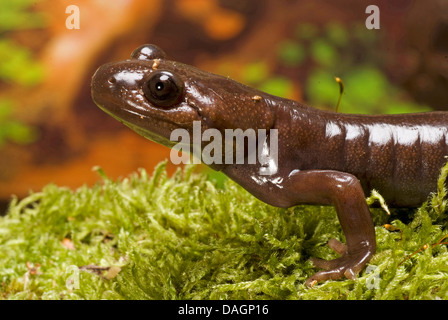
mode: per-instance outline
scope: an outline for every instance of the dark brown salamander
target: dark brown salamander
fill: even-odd
[[[214,128],[222,132],[226,129],[265,129],[269,132],[278,128],[278,160],[276,174],[260,175],[260,164],[211,164],[212,169],[220,170],[262,201],[277,207],[289,207],[300,204],[334,205],[346,239],[346,245],[334,239],[328,245],[342,256],[332,261],[313,259],[315,266],[326,270],[317,273],[307,280],[308,285],[328,279],[348,278],[354,279],[359,271],[363,269],[375,252],[376,246],[374,227],[365,198],[373,188],[380,192],[390,206],[412,207],[421,204],[436,187],[437,177],[448,153],[448,112],[436,112],[395,115],[356,115],[322,111],[304,105],[298,102],[269,95],[226,78],[177,62],[168,60],[165,53],[155,45],[144,45],[134,51],[130,60],[107,64],[97,69],[92,82],[92,97],[99,107],[143,136],[169,147],[177,143],[169,140],[172,130],[183,128],[192,133],[193,121],[201,121],[202,130]]]

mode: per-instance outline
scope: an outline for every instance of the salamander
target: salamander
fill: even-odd
[[[144,137],[171,148],[177,143],[170,139],[172,131],[181,128],[192,134],[194,123],[200,123],[201,130],[214,129],[223,133],[228,129],[243,129],[266,130],[268,138],[275,130],[277,137],[277,155],[276,169],[267,175],[261,173],[262,163],[211,163],[210,168],[221,171],[257,198],[270,205],[285,208],[303,204],[328,205],[334,206],[346,240],[345,244],[335,239],[329,240],[328,245],[341,256],[333,260],[311,259],[316,268],[323,269],[306,280],[309,286],[321,281],[344,278],[354,279],[369,261],[377,249],[374,226],[365,197],[374,189],[380,192],[390,207],[415,207],[425,201],[430,193],[436,190],[437,179],[448,152],[448,112],[430,112],[390,115],[369,115],[347,114],[321,110],[298,102],[265,93],[232,80],[170,59],[162,49],[154,45],[143,45],[132,52],[130,59],[103,65],[97,70],[92,79],[91,91],[94,102],[104,111]]]

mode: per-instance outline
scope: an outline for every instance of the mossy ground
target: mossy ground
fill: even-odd
[[[344,239],[333,207],[299,206],[288,209],[275,208],[260,202],[235,183],[227,179],[222,187],[204,173],[194,173],[190,166],[168,178],[163,164],[156,168],[151,178],[144,170],[125,179],[113,182],[100,171],[104,181],[91,188],[83,187],[75,191],[52,185],[20,201],[12,200],[7,216],[0,218],[0,297],[4,299],[448,299],[448,254],[446,244],[432,245],[448,234],[444,183],[448,170],[445,166],[439,181],[439,190],[420,209],[392,211],[390,217],[381,209],[372,209],[377,235],[377,253],[370,262],[370,274],[365,269],[355,281],[349,280],[329,281],[308,289],[303,282],[316,271],[308,260],[310,256],[328,259],[338,257],[325,245],[331,238]],[[384,222],[393,225],[401,231],[390,231],[383,227]],[[425,244],[429,245],[410,257]]]

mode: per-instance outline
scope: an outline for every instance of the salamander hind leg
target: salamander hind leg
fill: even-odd
[[[361,185],[357,178],[344,172],[311,170],[298,173],[290,180],[291,186],[295,192],[295,203],[310,203],[330,205],[334,205],[343,231],[346,239],[346,245],[335,239],[330,240],[328,245],[342,257],[332,260],[311,259],[315,266],[325,270],[315,274],[306,281],[307,285],[311,286],[321,281],[338,279],[342,278],[355,279],[357,274],[366,266],[376,249],[376,243],[374,227]]]

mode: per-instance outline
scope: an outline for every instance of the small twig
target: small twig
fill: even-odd
[[[425,250],[429,247],[428,244],[426,244],[424,245],[401,261],[398,265],[399,266],[403,263],[409,259],[414,255],[423,250]],[[431,244],[431,248],[433,248],[437,246],[438,245],[448,244],[448,242],[442,242],[444,239],[448,237],[448,234],[443,237],[437,242],[433,244]]]
[[[121,270],[121,268],[117,266],[102,267],[94,265],[89,265],[85,266],[82,266],[78,269],[91,272],[105,279],[111,279],[115,277]],[[104,275],[103,273],[104,271],[108,272]]]
[[[344,89],[344,85],[342,81],[339,77],[335,77],[336,82],[339,84],[339,96],[338,101],[336,107],[336,112],[338,112]]]

